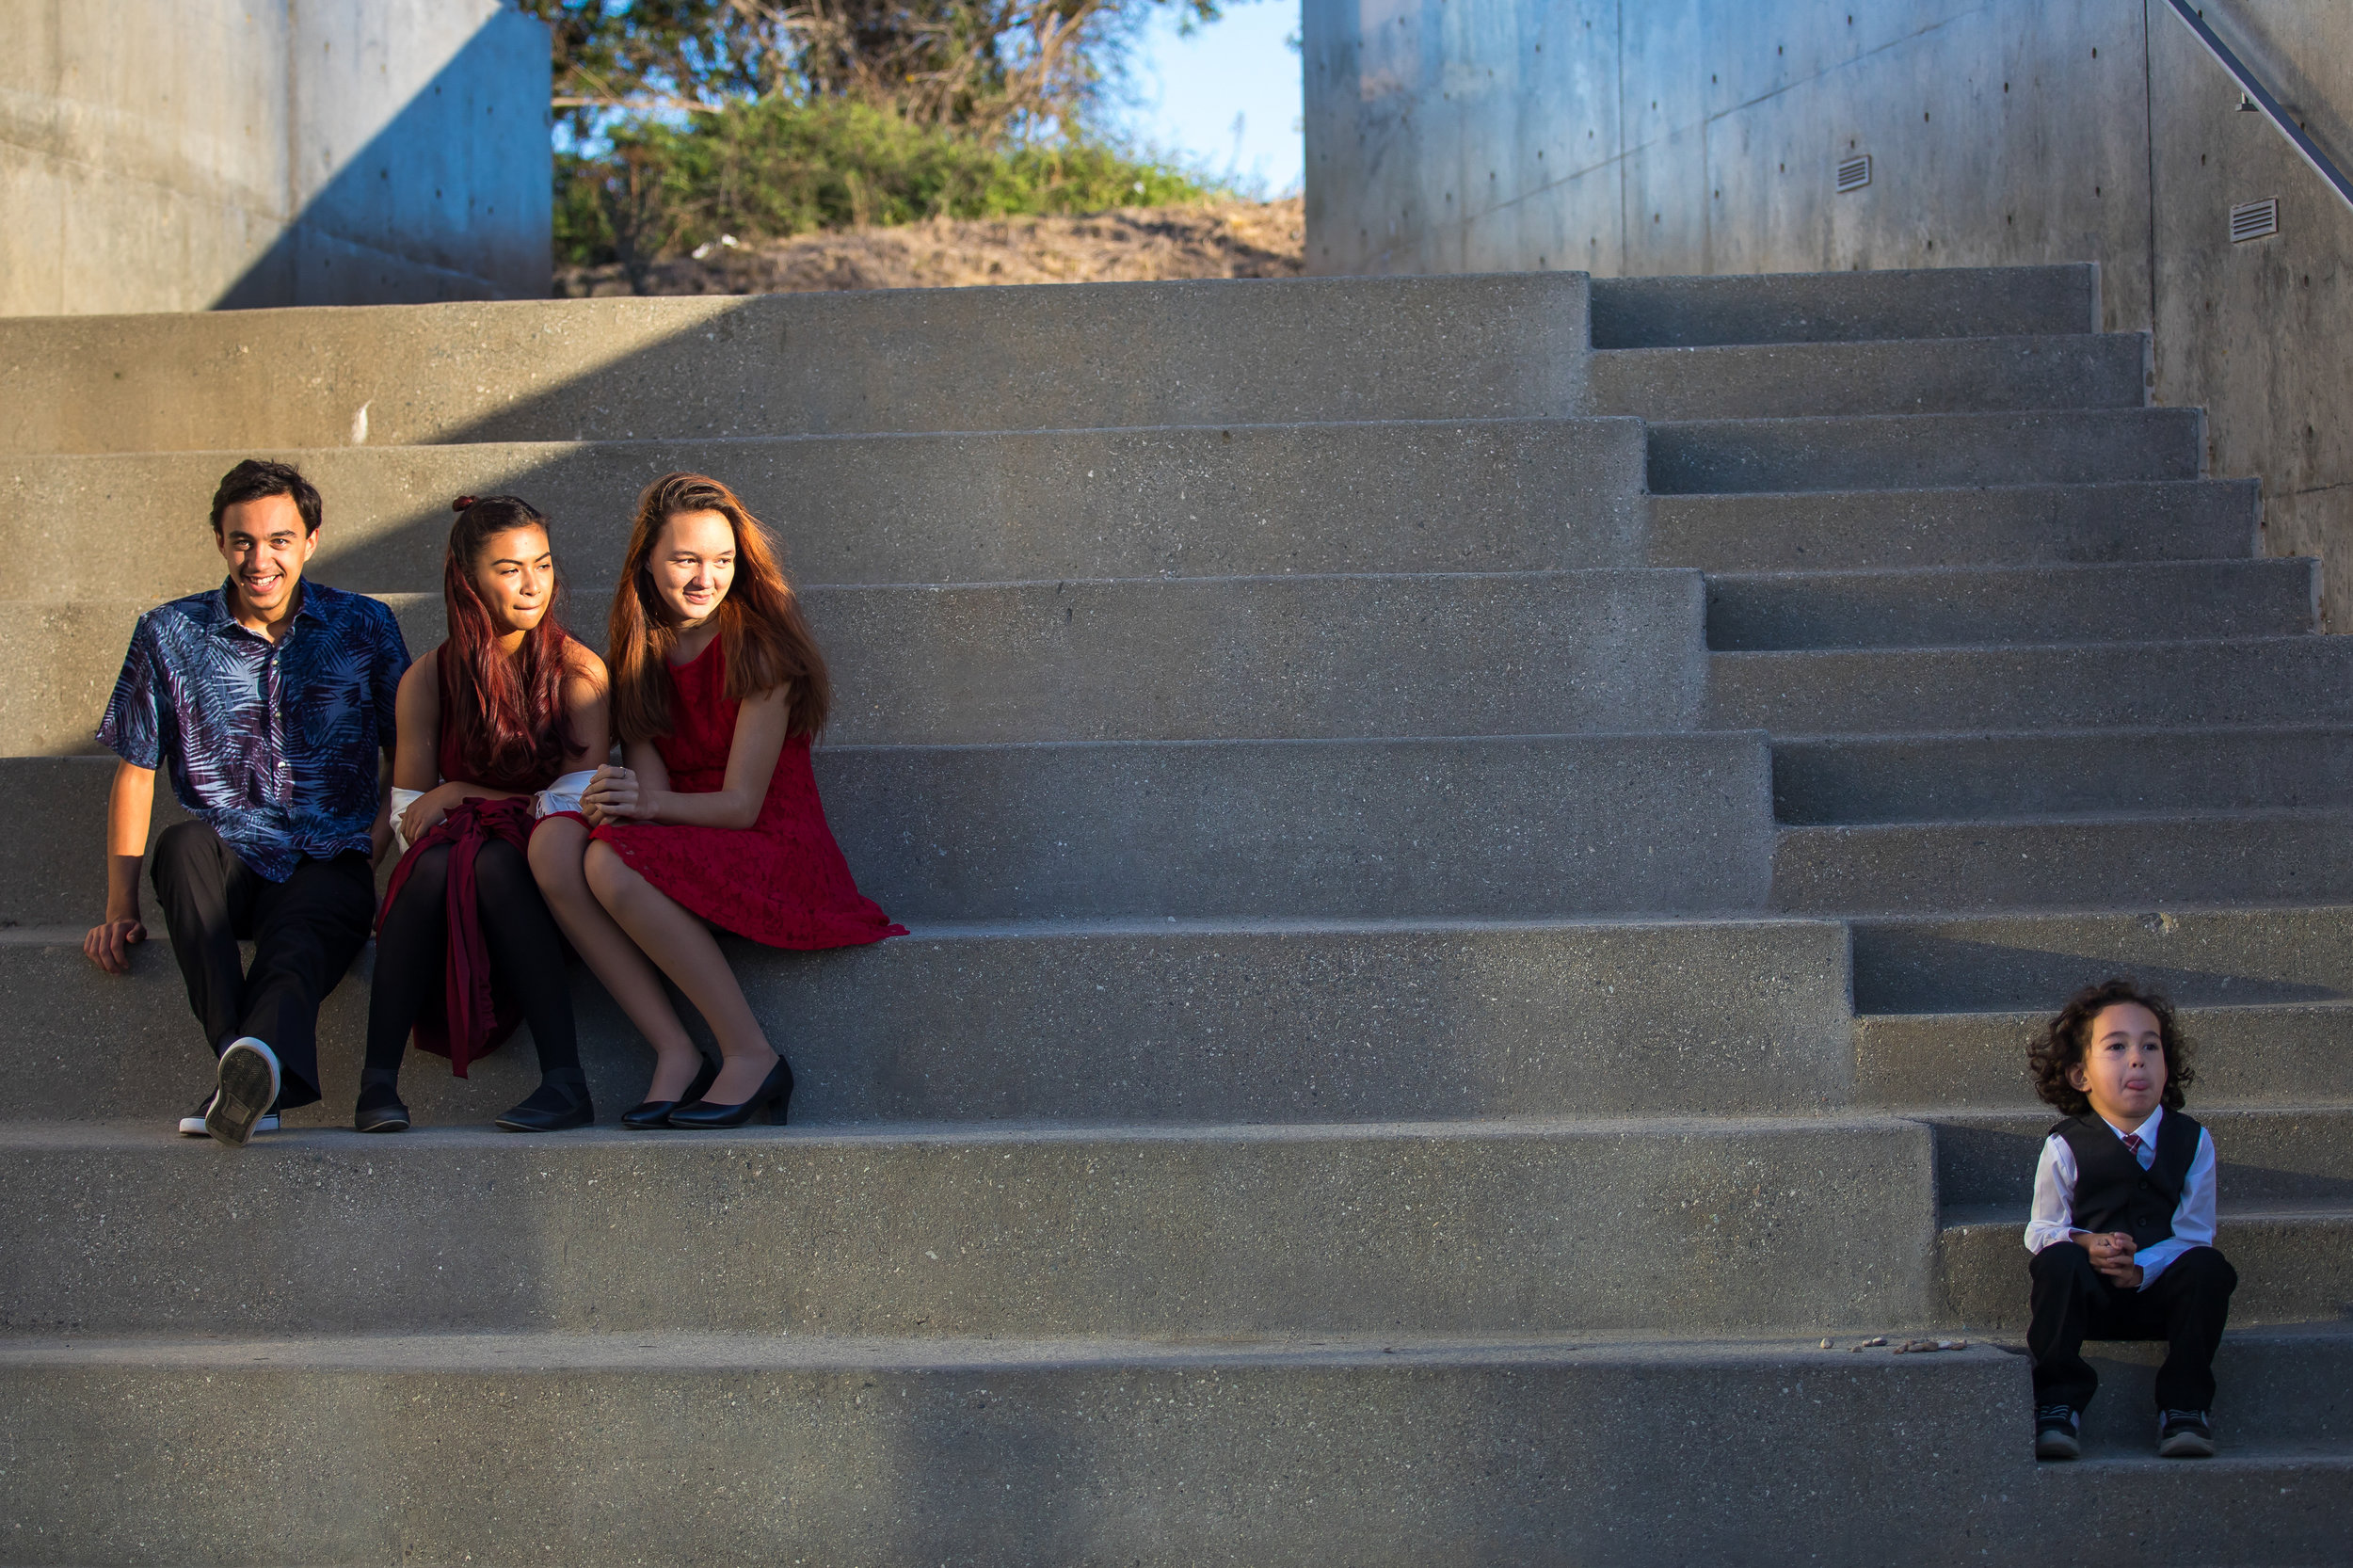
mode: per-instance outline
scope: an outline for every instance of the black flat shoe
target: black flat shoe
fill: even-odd
[[[369,1081],[374,1076],[372,1071],[364,1075],[354,1115],[354,1129],[362,1133],[392,1133],[407,1130],[411,1125],[408,1110],[399,1098],[394,1080]]]
[[[594,1124],[595,1114],[583,1074],[572,1072],[549,1074],[530,1096],[494,1121],[499,1129],[514,1132],[554,1132]]]
[[[705,1057],[699,1070],[682,1096],[676,1100],[648,1100],[623,1113],[619,1119],[622,1127],[641,1130],[666,1126],[669,1113],[680,1106],[696,1103],[714,1080],[719,1068]]]
[[[700,1100],[669,1112],[666,1125],[672,1128],[697,1129],[739,1128],[748,1123],[763,1107],[767,1109],[772,1125],[783,1125],[794,1080],[788,1064],[780,1055],[774,1068],[749,1099],[736,1105],[715,1105]]]

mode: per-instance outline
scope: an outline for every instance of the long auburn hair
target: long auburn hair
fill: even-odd
[[[2066,1114],[2081,1116],[2090,1113],[2089,1096],[2068,1080],[2071,1071],[2085,1063],[2091,1044],[2090,1027],[2103,1009],[2121,1003],[2136,1003],[2149,1010],[2157,1020],[2168,1079],[2159,1102],[2166,1111],[2180,1111],[2185,1103],[2185,1092],[2195,1080],[2191,1044],[2179,1024],[2173,1008],[2163,995],[2128,978],[2117,977],[2078,990],[2037,1035],[2029,1050],[2028,1073],[2040,1098]]]
[[[501,633],[474,584],[474,572],[491,537],[509,530],[531,527],[549,533],[549,519],[518,496],[459,497],[443,566],[448,631],[440,675],[452,698],[441,716],[475,782],[552,773],[577,746],[562,699],[568,638],[553,601],[510,659],[495,646]]]
[[[831,706],[828,670],[766,531],[728,486],[706,475],[673,472],[652,482],[641,494],[611,613],[608,639],[611,701],[615,730],[623,743],[642,742],[670,731],[668,658],[679,637],[654,587],[649,561],[666,520],[680,514],[712,510],[727,518],[734,534],[735,568],[732,582],[716,613],[726,665],[726,696],[736,702],[785,686],[790,699],[789,736],[812,735],[824,727]]]

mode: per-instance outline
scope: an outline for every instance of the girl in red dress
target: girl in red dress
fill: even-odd
[[[566,935],[658,1053],[646,1101],[621,1118],[627,1127],[740,1127],[764,1109],[781,1124],[793,1083],[788,1064],[772,1048],[712,934],[712,926],[778,948],[810,950],[869,943],[904,932],[858,892],[824,818],[810,765],[810,742],[828,715],[828,673],[762,528],[727,486],[700,474],[668,473],[642,494],[610,621],[611,712],[627,765],[600,767],[583,793],[579,816],[548,817],[531,840],[531,866]],[[713,1073],[681,1025],[656,971],[673,980],[713,1029],[724,1062]]]

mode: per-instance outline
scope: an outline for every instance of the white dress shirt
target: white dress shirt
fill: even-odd
[[[2216,1152],[2211,1135],[2203,1127],[2171,1223],[2171,1236],[2136,1253],[2135,1260],[2143,1272],[2142,1289],[2148,1288],[2173,1259],[2193,1247],[2213,1244],[2216,1234]],[[2027,1250],[2037,1253],[2053,1243],[2068,1240],[2073,1229],[2073,1201],[2079,1176],[2072,1146],[2056,1132],[2045,1139],[2037,1169],[2032,1211],[2024,1238]],[[2145,1171],[2154,1162],[2157,1133],[2165,1111],[2159,1107],[2134,1131],[2143,1142],[2135,1158]],[[2109,1128],[2121,1141],[2124,1133]]]

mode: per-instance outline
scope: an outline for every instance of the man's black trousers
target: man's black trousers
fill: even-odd
[[[270,1047],[281,1064],[280,1108],[291,1109],[321,1099],[316,1056],[316,1019],[320,1004],[347,970],[368,938],[376,905],[375,877],[367,856],[351,851],[328,859],[304,858],[283,883],[254,874],[209,825],[191,820],[164,830],[153,848],[151,872],[192,1007],[216,1057],[233,1040],[249,1034]],[[241,965],[240,939],[251,939],[256,951],[249,973]]]
[[[2031,1259],[2031,1320],[2027,1339],[2037,1405],[2065,1404],[2078,1411],[2087,1407],[2097,1386],[2096,1373],[2079,1353],[2084,1340],[2163,1340],[2170,1347],[2155,1379],[2155,1403],[2159,1410],[2210,1410],[2216,1389],[2211,1366],[2222,1334],[2237,1275],[2221,1253],[2211,1247],[2195,1247],[2176,1257],[2145,1290],[2114,1286],[2094,1269],[2087,1248],[2068,1240],[2043,1248]]]

